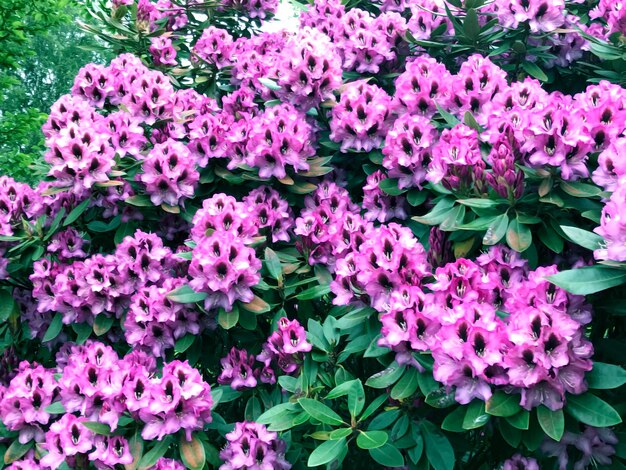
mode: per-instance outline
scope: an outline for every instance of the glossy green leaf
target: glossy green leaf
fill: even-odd
[[[406,189],[399,189],[398,184],[398,178],[387,178],[380,181],[378,185],[381,190],[387,194],[393,196],[398,196],[406,192]]]
[[[491,246],[497,244],[505,235],[509,224],[509,220],[507,214],[500,214],[491,224],[488,228],[483,238],[483,244]]]
[[[441,433],[433,424],[427,421],[421,421],[420,426],[425,446],[426,453],[429,462],[434,470],[453,470],[456,462],[453,448],[446,436]]]
[[[387,433],[383,431],[377,431],[360,431],[356,441],[359,448],[364,449],[373,449],[378,448],[382,446],[388,441],[389,437]]]
[[[310,467],[314,467],[326,464],[336,459],[338,459],[341,454],[347,447],[346,437],[338,440],[329,440],[319,445],[310,455],[306,464]]]
[[[413,395],[416,391],[418,387],[418,376],[419,372],[415,368],[411,367],[406,370],[400,380],[396,383],[392,389],[390,394],[393,399],[397,400],[401,400],[409,397]]]
[[[485,411],[485,403],[480,400],[476,399],[471,402],[467,408],[465,416],[463,422],[463,428],[467,430],[475,429],[481,427],[486,424],[489,419],[489,415]]]
[[[369,449],[370,456],[378,463],[386,467],[392,467],[392,468],[404,466],[405,462],[403,457],[399,450],[391,444],[387,443],[380,447],[372,449]]]
[[[626,282],[626,271],[614,269],[612,268],[595,265],[560,272],[554,275],[548,276],[547,279],[551,282],[573,294],[584,295],[592,294],[598,292],[620,285]]]
[[[594,361],[592,370],[586,374],[586,378],[589,388],[594,389],[612,389],[620,387],[626,383],[626,371],[623,367],[616,365],[603,363]]]
[[[581,229],[577,227],[567,226],[559,226],[572,242],[578,245],[593,251],[599,249],[604,242],[604,238],[592,232]]]
[[[326,405],[316,400],[308,398],[301,398],[297,401],[305,411],[313,418],[323,423],[331,425],[338,425],[345,424],[343,420],[336,412]]]
[[[506,240],[508,245],[514,250],[521,253],[522,252],[529,248],[532,242],[532,234],[530,228],[526,225],[519,222],[517,218],[510,221],[506,234]]]
[[[186,284],[168,293],[166,297],[170,300],[177,303],[194,303],[202,301],[207,298],[208,294],[203,292],[199,293],[194,291],[190,286]]]
[[[502,391],[496,391],[486,403],[485,411],[491,415],[501,417],[507,417],[516,415],[521,410],[520,401],[520,394],[508,394]]]
[[[403,373],[405,369],[404,365],[401,366],[394,362],[387,368],[382,371],[377,373],[373,375],[366,381],[365,385],[374,388],[380,389],[385,388],[393,384],[399,380]]]
[[[42,341],[47,342],[52,340],[56,338],[60,334],[63,325],[62,320],[62,313],[56,313],[51,322],[48,328],[45,333]]]
[[[64,228],[65,227],[75,222],[85,211],[91,202],[91,198],[87,198],[86,200],[82,202],[71,211],[70,212],[63,223]]]
[[[616,425],[621,423],[622,419],[615,409],[603,400],[588,392],[581,395],[567,395],[566,402],[565,411],[579,421],[590,426],[601,427],[607,427]]]
[[[553,411],[541,404],[537,409],[537,418],[541,427],[549,437],[556,441],[560,441],[561,437],[563,436],[565,424],[563,410],[560,409]]]

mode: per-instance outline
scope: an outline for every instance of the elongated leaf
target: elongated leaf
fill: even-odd
[[[85,211],[91,202],[91,198],[88,198],[73,209],[70,212],[66,218],[63,224],[64,227],[69,225],[76,221]]]
[[[568,395],[565,408],[566,412],[583,423],[591,426],[602,427],[614,426],[622,422],[621,418],[615,409],[598,397],[588,392],[581,395]]]
[[[486,404],[485,411],[493,416],[506,417],[516,415],[521,410],[520,401],[520,396],[516,394],[510,394],[500,391],[496,391],[488,401]]]
[[[54,414],[63,414],[66,412],[65,408],[61,402],[56,402],[46,407],[45,410],[47,413]]]
[[[401,467],[405,464],[403,456],[397,448],[390,444],[387,443],[382,446],[374,449],[369,449],[370,456],[378,463],[383,466],[395,468],[396,467]]]
[[[5,290],[0,290],[0,322],[6,322],[9,318],[15,307],[15,302],[13,297],[11,293]]]
[[[383,446],[387,442],[389,437],[387,433],[383,431],[360,431],[359,435],[357,438],[357,446],[362,449],[374,449]]]
[[[507,244],[514,250],[521,253],[522,252],[529,248],[532,242],[532,234],[528,226],[519,222],[517,218],[510,221],[506,235]]]
[[[578,245],[593,251],[599,249],[604,241],[603,237],[591,232],[581,229],[577,227],[567,226],[560,226],[560,227],[570,240]]]
[[[21,444],[16,437],[6,451],[4,455],[4,463],[9,464],[19,459],[23,456],[32,448],[33,443],[34,442],[30,441],[25,444]]]
[[[383,394],[375,399],[368,405],[359,419],[359,422],[366,420],[369,417],[381,406],[386,402],[388,398],[386,394]]]
[[[56,338],[60,334],[63,325],[62,320],[62,313],[56,313],[52,320],[51,324],[49,326],[44,335],[43,342],[47,342],[52,340]]]
[[[205,448],[196,435],[193,435],[191,441],[187,441],[184,432],[181,436],[179,450],[181,459],[187,468],[191,470],[199,470],[204,467],[206,460]]]
[[[330,440],[338,440],[350,436],[353,432],[354,431],[350,428],[340,428],[331,432],[328,436]]]
[[[502,214],[495,219],[489,227],[486,232],[483,239],[483,245],[495,245],[503,238],[506,233],[509,222],[508,216],[506,214]]]
[[[475,429],[481,427],[486,424],[489,419],[489,415],[485,411],[485,402],[476,399],[471,402],[467,408],[465,416],[463,420],[463,428],[467,430]]]
[[[300,300],[310,300],[320,298],[326,294],[330,293],[330,285],[317,285],[298,293],[295,297]]]
[[[275,252],[271,248],[267,247],[265,250],[265,264],[270,275],[274,279],[282,286],[283,280],[283,275],[282,268],[280,260]]]
[[[276,405],[269,409],[258,417],[255,421],[261,424],[269,424],[275,419],[279,416],[285,414],[292,414],[297,412],[299,407],[294,403],[284,403]]]
[[[190,334],[186,334],[186,335],[178,339],[175,344],[174,350],[175,354],[181,354],[185,352],[193,343],[195,339],[195,335]]]
[[[417,389],[418,385],[418,371],[412,367],[407,369],[401,379],[394,386],[391,391],[391,396],[393,399],[400,400],[407,398],[413,395]]]
[[[338,458],[345,449],[347,449],[347,444],[346,437],[338,440],[330,440],[322,443],[312,452],[306,464],[310,467],[314,467],[326,464]]]
[[[387,178],[380,181],[378,185],[381,190],[387,194],[393,196],[397,196],[402,194],[406,192],[406,189],[399,189],[398,184],[398,178]]]
[[[230,312],[226,312],[224,309],[220,308],[218,315],[218,324],[223,328],[227,330],[232,329],[238,323],[239,317],[239,309],[235,306]]]
[[[554,275],[546,277],[549,281],[573,294],[584,295],[592,294],[598,292],[623,284],[626,280],[626,271],[595,265],[560,272]]]
[[[405,365],[401,366],[394,362],[386,369],[373,375],[366,381],[366,385],[370,387],[379,389],[388,387],[398,381],[402,375],[405,369]]]
[[[104,423],[97,422],[91,421],[81,423],[87,428],[96,434],[103,435],[108,436],[106,435],[111,435],[111,429],[109,425]]]
[[[334,411],[331,408],[324,404],[315,400],[307,398],[302,398],[297,401],[302,407],[311,417],[323,423],[331,425],[338,425],[345,424],[342,418]]]
[[[139,462],[138,469],[146,469],[154,465],[167,451],[170,445],[171,441],[171,436],[167,436],[161,441],[154,441],[155,445],[143,456]]]
[[[620,366],[598,362],[594,361],[592,370],[586,376],[586,378],[589,388],[596,389],[614,389],[626,384],[626,370]]]
[[[539,66],[532,62],[524,61],[521,65],[524,70],[531,76],[539,80],[544,82],[548,81],[548,77]]]
[[[480,198],[470,198],[468,199],[461,199],[457,200],[457,202],[466,206],[474,208],[491,208],[497,206],[499,202],[488,199]]]
[[[209,295],[203,292],[199,293],[194,291],[189,285],[184,285],[168,293],[166,297],[170,300],[177,303],[194,303],[202,301]]]
[[[559,441],[563,435],[564,431],[564,417],[563,410],[561,409],[553,411],[541,404],[537,409],[537,416],[540,426],[549,437],[556,441]]]
[[[480,27],[477,14],[475,8],[469,8],[464,19],[463,28],[465,35],[469,40],[474,41],[477,39],[480,33]]]
[[[353,383],[348,393],[348,409],[352,418],[357,417],[362,410],[365,404],[365,395],[363,385],[360,379],[356,379]]]
[[[456,460],[453,449],[448,439],[431,423],[427,421],[421,421],[420,426],[424,440],[426,453],[430,465],[436,470],[453,470],[455,465]]]

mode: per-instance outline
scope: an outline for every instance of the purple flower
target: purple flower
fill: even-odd
[[[221,359],[222,371],[217,380],[221,384],[228,384],[235,390],[240,390],[246,388],[252,388],[256,387],[257,383],[256,375],[258,375],[259,369],[253,370],[254,360],[254,355],[248,354],[246,350],[239,350],[233,347],[227,356]]]
[[[380,146],[391,125],[393,108],[390,97],[376,85],[368,85],[364,80],[347,84],[341,95],[339,103],[333,108],[330,126],[331,131],[330,136],[331,140],[341,143],[341,150],[345,152],[349,149],[368,152]]]
[[[219,470],[229,470],[255,468],[262,470],[287,470],[291,468],[291,464],[285,459],[285,452],[286,446],[284,441],[278,438],[277,433],[268,431],[264,425],[252,422],[237,422],[234,430],[226,435],[228,444],[220,453],[220,458],[225,462]]]

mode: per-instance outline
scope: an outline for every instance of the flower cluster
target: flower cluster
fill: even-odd
[[[52,262],[46,258],[35,262],[34,271],[30,278],[33,283],[32,297],[38,301],[37,310],[41,313],[62,312],[64,324],[87,322],[92,325],[97,315],[121,317],[130,300],[131,295],[138,289],[152,285],[159,286],[168,279],[179,261],[158,236],[137,231],[133,237],[127,237],[118,246],[114,254],[105,255],[97,254],[66,264]],[[33,328],[33,334],[43,333],[40,328]]]
[[[274,361],[285,374],[293,374],[298,370],[302,360],[302,353],[311,351],[312,345],[306,341],[306,332],[297,320],[290,320],[283,316],[278,322],[278,328],[268,339],[261,352],[256,358],[265,365],[261,374],[265,375],[264,381],[274,382],[273,374],[271,366]]]
[[[254,468],[270,468],[280,470],[287,470],[291,468],[291,464],[285,460],[286,443],[277,437],[277,433],[268,431],[264,425],[252,422],[237,422],[234,430],[226,435],[228,444],[220,453],[220,458],[225,462],[219,470],[230,470]]]
[[[339,103],[332,109],[332,118],[330,126],[331,131],[330,138],[336,142],[340,142],[342,151],[349,149],[368,152],[380,146],[390,127],[391,122],[391,97],[376,85],[369,85],[364,81],[349,83],[342,93]]]
[[[255,286],[260,280],[261,261],[257,258],[254,249],[245,245],[243,240],[229,231],[215,231],[213,234],[201,240],[193,250],[191,262],[189,266],[189,275],[192,279],[189,284],[196,292],[205,292],[209,295],[204,301],[205,309],[210,310],[220,307],[227,311],[231,311],[236,300],[245,303],[251,302],[254,297],[251,287]]]
[[[121,359],[111,347],[95,342],[88,342],[82,346],[68,346],[57,355],[59,377],[57,382],[54,372],[34,363],[22,362],[16,375],[2,392],[0,400],[0,417],[8,430],[19,431],[20,442],[24,444],[32,440],[41,444],[48,453],[39,460],[43,468],[56,469],[64,462],[79,454],[85,455],[97,465],[114,466],[120,464],[130,464],[133,460],[127,439],[119,435],[100,435],[93,432],[82,423],[92,421],[107,424],[113,432],[118,426],[122,414],[127,413],[143,425],[142,436],[145,440],[159,439],[182,430],[189,437],[192,431],[200,429],[211,420],[210,410],[212,403],[209,385],[202,380],[198,372],[186,363],[175,361],[164,365],[160,377],[155,376],[156,362],[148,356],[136,351]],[[65,411],[60,418],[45,410],[50,404],[61,402]],[[33,456],[27,456],[21,465],[34,461]]]
[[[435,270],[435,282],[427,285],[414,284],[391,296],[402,301],[388,304],[386,309],[376,306],[383,314],[381,318],[383,336],[378,344],[394,349],[398,354],[397,360],[421,367],[410,355],[411,351],[431,351],[434,361],[433,374],[435,379],[449,387],[454,387],[456,400],[465,404],[476,398],[487,401],[492,393],[492,386],[505,386],[521,393],[521,405],[528,409],[542,404],[553,410],[562,408],[566,392],[578,394],[585,390],[584,374],[591,369],[592,344],[584,337],[583,326],[591,320],[589,310],[581,301],[545,280],[546,276],[557,272],[556,267],[539,268],[529,272],[525,262],[506,249],[497,246],[474,262],[463,258]]]

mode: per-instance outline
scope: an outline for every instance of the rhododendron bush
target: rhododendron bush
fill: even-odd
[[[621,3],[550,0],[493,1],[386,0],[375,2],[319,0],[303,6],[296,31],[266,32],[263,25],[276,11],[278,1],[117,0],[89,2],[94,22],[85,26],[119,55],[108,64],[82,67],[70,92],[55,103],[44,126],[48,177],[35,188],[0,175],[0,447],[8,469],[286,469],[293,468],[540,469],[624,468],[624,384],[626,241],[626,91],[620,86],[626,9]]]

